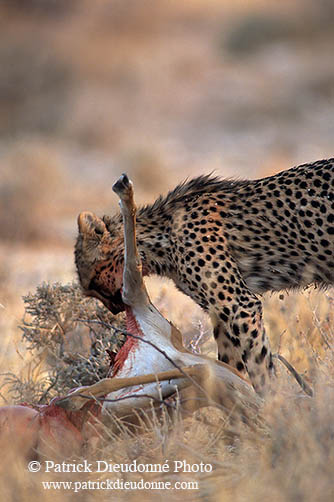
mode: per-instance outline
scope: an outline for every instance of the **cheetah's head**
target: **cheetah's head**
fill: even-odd
[[[124,240],[120,220],[111,221],[111,219],[106,217],[102,219],[90,212],[81,212],[78,217],[78,223],[79,233],[75,247],[75,261],[80,282],[85,295],[98,298],[114,315],[124,310],[124,306],[121,293],[123,270],[123,260]]]

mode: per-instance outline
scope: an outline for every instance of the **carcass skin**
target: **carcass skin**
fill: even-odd
[[[93,402],[86,403],[82,409],[77,411],[67,411],[56,405],[58,398],[54,398],[48,405],[12,405],[0,407],[0,444],[5,451],[9,449],[28,459],[43,457],[52,458],[64,458],[74,454],[79,454],[83,445],[90,439],[99,423],[98,417],[100,413],[99,407]]]

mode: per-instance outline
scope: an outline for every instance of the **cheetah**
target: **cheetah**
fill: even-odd
[[[261,296],[268,291],[278,291],[303,287],[313,284],[323,287],[334,283],[334,158],[297,166],[269,177],[255,180],[234,180],[205,175],[183,182],[164,197],[160,196],[153,204],[142,207],[137,214],[137,242],[142,264],[143,275],[157,274],[171,278],[179,289],[189,296],[209,314],[218,348],[218,359],[233,366],[242,374],[247,374],[256,392],[263,394],[268,387],[274,371],[273,359],[263,322]],[[101,219],[88,211],[78,216],[79,233],[75,248],[75,261],[80,281],[85,295],[97,297],[115,314],[124,309],[121,297],[124,246],[121,215],[105,216]]]
[[[80,410],[87,402],[87,396],[106,397],[101,412],[105,424],[110,424],[110,416],[124,418],[126,426],[134,423],[139,425],[138,419],[144,409],[145,421],[153,405],[158,413],[166,399],[172,404],[176,397],[182,413],[186,416],[202,407],[216,405],[225,409],[234,421],[242,416],[243,423],[254,423],[253,411],[258,415],[261,401],[255,393],[249,382],[245,381],[236,370],[222,362],[189,351],[182,345],[182,336],[178,329],[165,319],[152,303],[143,281],[140,256],[137,249],[135,233],[136,223],[136,207],[132,182],[123,174],[111,188],[119,196],[124,229],[124,265],[122,291],[122,297],[126,307],[126,320],[129,337],[116,356],[108,377],[90,386],[75,390],[56,403],[69,411]]]

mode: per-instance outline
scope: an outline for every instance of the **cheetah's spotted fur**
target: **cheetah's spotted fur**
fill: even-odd
[[[202,176],[179,185],[164,198],[160,197],[155,203],[139,210],[137,220],[137,240],[145,274],[155,274],[171,277],[179,289],[194,299],[210,316],[214,326],[214,333],[218,346],[219,359],[233,365],[241,372],[247,372],[256,390],[261,392],[273,370],[272,356],[263,325],[261,295],[265,292],[306,286],[310,284],[328,285],[334,283],[334,158],[298,166],[270,177],[251,181],[231,181],[209,176]],[[83,213],[79,218],[79,235],[76,246],[76,263],[81,283],[86,294],[99,297],[110,309],[120,310],[123,252],[123,233],[120,215],[100,219],[91,213]]]

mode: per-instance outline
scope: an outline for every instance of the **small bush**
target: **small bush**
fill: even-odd
[[[227,36],[225,41],[225,45],[228,51],[237,56],[244,55],[248,55],[270,44],[292,36],[295,28],[290,20],[279,16],[272,16],[268,14],[258,14],[254,13],[239,20]]]
[[[27,376],[18,376],[11,373],[6,374],[5,384],[12,399],[16,403],[24,401],[37,403],[49,401],[52,397],[65,394],[72,388],[83,385],[90,385],[107,376],[111,363],[111,355],[117,351],[124,341],[125,337],[118,334],[113,334],[101,324],[105,323],[119,328],[123,328],[123,318],[118,315],[117,319],[95,300],[85,298],[77,284],[62,285],[57,283],[51,285],[46,283],[37,287],[37,291],[24,297],[25,309],[25,315],[19,328],[23,331],[23,340],[28,344],[28,350],[33,357]],[[97,320],[101,323],[90,323]]]

